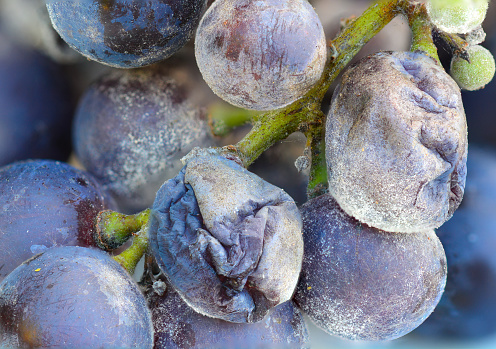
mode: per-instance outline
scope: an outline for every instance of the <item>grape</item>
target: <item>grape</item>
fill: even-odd
[[[433,231],[421,232],[413,234],[385,232],[360,223],[345,213],[330,195],[326,194],[306,202],[301,208],[305,249],[301,275],[294,297],[296,304],[322,329],[330,334],[348,339],[373,341],[395,339],[411,331],[423,322],[434,309],[443,292],[446,280],[446,258],[441,243]]]
[[[484,337],[493,336],[496,332],[496,300],[494,296],[496,292],[496,261],[494,250],[496,243],[496,237],[495,233],[496,225],[495,215],[496,209],[496,154],[494,148],[481,148],[471,144],[469,148],[467,186],[464,201],[451,220],[442,225],[436,232],[444,247],[446,252],[449,270],[445,292],[434,312],[414,333],[419,335],[437,338],[465,340],[479,340]]]
[[[81,247],[55,247],[30,259],[15,269],[0,285],[0,347],[85,348],[125,348],[130,347],[153,348],[153,326],[146,302],[138,287],[120,265],[102,251]]]
[[[66,164],[47,160],[37,160],[16,163],[0,168],[0,248],[2,252],[0,256],[0,281],[25,260],[53,246],[69,245],[90,246],[96,245],[93,239],[95,218],[100,211],[108,208],[112,209],[116,206],[109,198],[100,185],[91,175]]]
[[[494,76],[496,67],[494,58],[490,51],[480,45],[468,46],[467,52],[470,58],[470,63],[459,57],[454,56],[451,62],[450,74],[460,87],[460,88],[471,91],[477,90],[482,88],[492,80]]]
[[[306,0],[268,0],[262,1],[240,0],[217,0],[207,11],[199,24],[195,41],[195,50],[198,66],[204,79],[216,94],[231,104],[249,109],[262,110],[274,109],[287,105],[304,95],[321,76],[326,58],[326,44],[323,29],[317,14]]]
[[[234,161],[219,156],[209,155],[207,151],[192,158],[176,177],[166,182],[159,190],[152,208],[150,224],[150,246],[160,268],[185,302],[199,313],[232,322],[247,323],[260,321],[272,307],[287,301],[291,298],[300,272],[303,249],[300,214],[293,200],[283,191],[252,174]]]
[[[335,90],[326,125],[326,154],[330,192],[345,212],[368,225],[391,232],[408,232],[427,231],[438,227],[450,218],[462,200],[466,177],[467,133],[466,121],[459,88],[447,73],[430,58],[421,54],[404,52],[384,52],[367,57],[344,73],[340,87]]]
[[[254,324],[242,324],[229,322],[204,316],[196,312],[186,304],[171,287],[167,287],[165,294],[160,296],[151,289],[145,294],[151,311],[155,332],[155,348],[179,348],[183,349],[190,348],[258,348],[263,347],[297,348],[306,347],[309,343],[307,327],[299,309],[290,301],[277,306],[261,321]]]
[[[488,7],[489,0],[428,0],[426,4],[427,11],[432,22],[440,29],[449,33],[467,33],[471,31],[481,24],[485,18]]]
[[[0,31],[0,166],[16,161],[32,158],[50,158],[58,160],[66,160],[70,153],[70,131],[73,108],[70,85],[63,75],[61,68],[44,56],[37,52],[23,47],[9,40]]]
[[[48,10],[53,26],[64,40],[73,48],[88,58],[114,67],[127,68],[144,66],[167,58],[183,47],[192,36],[206,5],[206,0],[111,0],[101,1],[85,0],[46,0]]]
[[[139,70],[120,70],[104,76],[94,83],[84,94],[79,103],[73,127],[75,153],[86,169],[93,174],[116,199],[121,210],[128,213],[134,213],[150,206],[153,202],[156,192],[164,181],[175,176],[182,166],[180,158],[195,146],[209,146],[214,142],[209,135],[205,112],[193,104],[189,92],[168,76],[165,71],[159,67],[152,67]]]

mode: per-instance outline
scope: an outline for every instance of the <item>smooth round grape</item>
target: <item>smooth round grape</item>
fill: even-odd
[[[63,0],[46,0],[48,10],[53,26],[64,40],[74,49],[88,58],[110,66],[122,68],[130,68],[144,66],[167,58],[183,47],[193,35],[201,15],[205,9],[207,0],[114,0],[110,1],[76,0],[67,1]]]
[[[159,190],[151,211],[150,226],[150,248],[158,264],[170,283],[188,305],[203,315],[240,323],[250,323],[262,320],[271,308],[291,299],[300,273],[303,250],[300,214],[293,200],[288,194],[251,173],[234,160],[212,154],[207,149],[205,154],[201,151],[191,157],[179,174],[165,183]]]
[[[482,148],[471,144],[469,150],[466,194],[461,206],[455,213],[452,219],[440,227],[436,232],[445,249],[449,269],[445,291],[438,305],[430,317],[413,333],[423,337],[479,341],[483,338],[496,335],[496,256],[494,252],[496,247],[496,152],[495,148]]]
[[[305,249],[302,270],[294,298],[295,302],[312,320],[319,327],[330,334],[347,339],[373,341],[395,339],[408,333],[421,324],[434,309],[442,295],[446,281],[446,257],[441,244],[433,231],[412,234],[384,232],[361,223],[346,214],[330,195],[326,194],[309,201],[302,206],[304,245]]]
[[[188,91],[169,76],[165,70],[160,67],[149,67],[137,70],[118,70],[102,77],[90,86],[80,100],[73,126],[73,139],[75,151],[83,166],[99,180],[107,191],[113,195],[122,211],[129,213],[135,213],[151,206],[157,191],[164,181],[175,176],[182,167],[181,158],[195,146],[209,146],[213,144],[204,110],[194,105]]]
[[[459,87],[453,79],[432,59],[422,54],[410,52],[381,52],[363,59],[344,73],[339,87],[335,90],[326,123],[326,154],[329,184],[329,190],[343,210],[360,221],[376,228],[392,232],[414,232],[431,230],[438,227],[451,217],[463,198],[466,174],[467,140],[467,126]]]
[[[146,302],[138,287],[124,269],[106,253],[100,250],[80,247],[55,247],[28,260],[15,269],[0,285],[0,347],[31,348],[35,347],[54,348],[153,348],[153,326]]]
[[[51,247],[72,245],[85,246],[95,246],[94,235],[94,224],[97,214],[102,210],[115,208],[115,204],[94,177],[84,171],[79,170],[67,164],[48,160],[37,160],[16,163],[0,168],[0,251],[0,281],[25,260]]]
[[[241,0],[217,0],[207,11],[199,24],[195,40],[195,52],[198,65],[205,81],[216,94],[231,104],[248,109],[263,110],[274,109],[287,105],[304,95],[321,76],[326,58],[326,47],[325,36],[319,18],[310,4],[305,0],[271,0],[263,1]]]
[[[489,0],[428,0],[426,4],[427,11],[432,22],[440,29],[449,33],[467,33],[471,31],[481,24],[485,18],[488,7]]]
[[[201,315],[188,306],[169,285],[164,294],[160,296],[151,289],[146,294],[153,321],[155,332],[155,338],[154,349],[164,348],[171,349],[198,349],[209,348],[213,349],[238,348],[298,348],[307,347],[309,343],[308,332],[302,314],[291,300],[273,308],[262,321],[252,324],[242,324],[229,322]]]
[[[479,45],[475,45],[467,48],[467,51],[470,59],[470,63],[460,57],[454,56],[451,62],[450,74],[457,83],[461,89],[472,91],[481,89],[493,79],[496,69],[494,57],[490,51]]]

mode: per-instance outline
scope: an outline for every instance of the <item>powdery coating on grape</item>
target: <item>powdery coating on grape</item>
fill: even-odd
[[[332,196],[326,194],[311,200],[302,206],[301,211],[302,215],[305,249],[301,275],[294,297],[296,304],[322,329],[328,333],[348,339],[369,341],[390,340],[403,336],[421,324],[434,309],[442,295],[446,281],[446,258],[441,243],[433,231],[414,234],[390,233],[379,230],[360,223],[341,210]]]
[[[75,168],[67,164],[48,160],[35,160],[31,161],[19,162],[0,168],[0,251],[0,281],[19,265],[26,260],[36,254],[54,246],[94,246],[95,242],[93,236],[95,231],[94,224],[97,214],[101,211],[107,209],[115,209],[115,204],[95,178],[88,173]]]
[[[430,58],[421,54],[406,52],[383,52],[365,58],[344,73],[340,86],[335,90],[326,125],[326,154],[330,192],[343,210],[360,221],[374,227],[392,232],[410,232],[427,231],[438,227],[450,218],[462,200],[465,184],[467,148],[467,127],[459,88],[447,73]]]
[[[80,247],[56,247],[36,256],[16,268],[0,285],[0,346],[5,347],[61,347],[84,348],[153,348],[153,325],[146,301],[135,283],[122,267],[107,254],[99,250]]]
[[[464,200],[452,219],[441,226],[436,232],[445,249],[448,263],[449,271],[445,291],[438,305],[430,317],[415,331],[416,335],[447,339],[451,341],[455,339],[479,341],[494,335],[496,331],[496,264],[496,257],[494,250],[496,243],[496,221],[495,217],[496,207],[496,154],[494,148],[480,148],[471,144],[469,149],[467,183]]]
[[[193,35],[202,14],[206,7],[206,0],[139,0],[47,0],[47,8],[54,28],[70,46],[88,58],[110,66],[125,68],[141,67],[168,58],[183,46]]]
[[[101,78],[86,91],[79,103],[73,128],[75,152],[86,169],[97,177],[103,185],[116,199],[122,211],[134,213],[150,206],[153,202],[156,193],[164,181],[176,175],[183,165],[179,160],[195,146],[211,146],[213,141],[209,134],[209,130],[204,111],[191,103],[191,98],[185,88],[179,85],[162,70],[154,67],[137,70],[119,70]]]
[[[295,288],[301,266],[303,251],[300,214],[292,198],[280,189],[264,181],[235,162],[222,157],[206,155],[191,159],[176,177],[166,182],[158,192],[152,210],[150,222],[150,245],[157,262],[169,281],[186,303],[201,314],[233,322],[247,323],[260,321],[271,308],[290,299]]]
[[[470,59],[470,63],[459,57],[454,56],[451,62],[450,74],[457,83],[460,88],[471,91],[477,90],[483,88],[493,79],[496,69],[494,57],[490,51],[479,45],[476,45],[467,47],[467,52]]]
[[[426,7],[428,13],[431,21],[440,29],[449,33],[467,33],[474,29],[481,24],[485,18],[488,7],[489,0],[427,0]]]
[[[204,316],[196,312],[186,304],[169,286],[165,295],[159,296],[152,291],[148,292],[146,296],[152,316],[155,332],[155,348],[182,349],[191,349],[216,348],[220,349],[233,348],[294,348],[309,347],[308,331],[302,315],[298,308],[294,306],[293,302],[289,301],[274,307],[262,321],[252,324],[242,324],[229,322]]]
[[[231,104],[248,109],[263,110],[275,109],[289,104],[304,95],[321,76],[326,59],[326,47],[325,36],[319,18],[310,4],[305,0],[266,0],[262,1],[242,0],[217,0],[207,11],[199,24],[195,40],[195,50],[198,66],[206,82],[216,94]]]

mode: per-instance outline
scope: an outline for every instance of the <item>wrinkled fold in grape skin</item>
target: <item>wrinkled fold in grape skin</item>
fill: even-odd
[[[150,313],[143,295],[132,279],[122,267],[106,253],[100,250],[81,247],[68,246],[51,248],[20,265],[0,284],[0,347],[29,348],[153,348],[153,326]]]
[[[322,25],[314,9],[306,0],[269,0],[263,1],[241,0],[216,0],[207,11],[200,22],[195,39],[195,53],[198,66],[205,81],[216,94],[231,104],[244,108],[258,110],[268,110],[282,107],[300,98],[317,82],[323,71],[326,58],[326,42]]]
[[[158,192],[152,209],[150,235],[150,243],[154,256],[170,282],[187,304],[202,314],[234,322],[255,322],[261,320],[271,307],[291,299],[301,267],[303,248],[300,214],[292,198],[282,190],[264,181],[233,161],[219,156],[206,155],[192,159],[176,177],[166,182]]]
[[[452,78],[433,60],[425,55],[409,52],[382,52],[365,58],[344,73],[340,86],[334,93],[326,125],[326,153],[330,191],[344,211],[362,222],[383,230],[394,232],[410,232],[427,231],[438,227],[451,217],[462,200],[465,185],[467,150],[467,126],[459,88]]]
[[[309,346],[308,330],[301,312],[291,300],[273,308],[263,321],[250,324],[228,322],[220,319],[210,318],[197,313],[186,304],[172,288],[168,287],[166,293],[161,297],[152,290],[146,294],[154,325],[155,333],[154,348],[159,349],[164,348],[171,349],[178,348],[182,349],[207,348],[216,349],[235,348],[300,348]]]
[[[385,232],[362,224],[345,213],[330,195],[326,194],[306,202],[301,208],[305,249],[301,275],[294,297],[295,302],[312,320],[319,327],[330,334],[353,340],[378,341],[395,339],[408,333],[421,324],[432,312],[443,294],[447,274],[446,257],[442,246],[434,231],[411,234]]]

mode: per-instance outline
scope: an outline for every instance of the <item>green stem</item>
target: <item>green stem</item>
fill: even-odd
[[[305,124],[312,123],[321,116],[320,108],[323,97],[333,82],[344,68],[366,43],[374,36],[399,13],[401,0],[380,0],[366,10],[360,17],[355,20],[336,37],[330,44],[333,54],[329,55],[324,71],[318,83],[303,97],[284,108],[261,114],[253,126],[252,130],[239,142],[233,147],[229,147],[229,151],[236,153],[246,167],[262,154],[268,148],[301,128],[305,128]]]
[[[238,108],[225,103],[220,102],[218,103],[214,103],[209,106],[208,115],[209,113],[209,122],[212,133],[216,136],[225,136],[236,127],[241,126],[251,121],[257,115],[256,111]]]
[[[148,248],[148,242],[149,226],[150,225],[146,224],[139,230],[137,234],[134,234],[132,245],[119,254],[113,257],[121,266],[127,270],[129,274],[133,274],[137,264],[146,252]]]
[[[311,151],[311,166],[307,190],[307,199],[311,199],[327,192],[328,191],[327,172],[327,168],[325,156],[325,124],[321,122],[321,123],[311,126],[309,130],[306,134],[307,140],[307,146]]]
[[[109,210],[102,211],[97,215],[95,240],[99,247],[107,251],[115,249],[125,243],[132,235],[140,230],[148,222],[150,213],[150,208],[134,215],[127,215],[117,212]]]
[[[412,4],[406,4],[404,11],[406,16],[407,16],[412,33],[412,38],[411,51],[420,51],[434,59],[435,59],[438,64],[441,65],[437,50],[432,37],[432,25],[429,20],[425,5],[421,3],[414,3]]]

